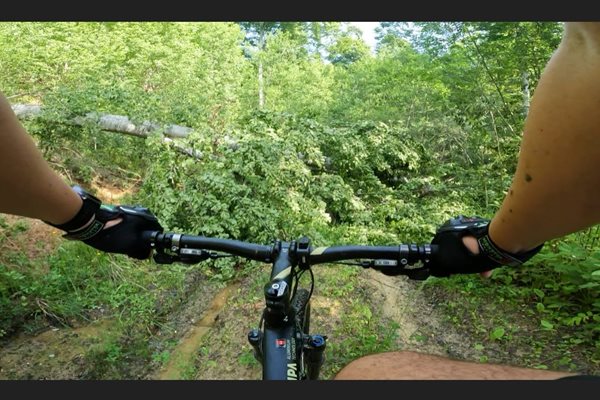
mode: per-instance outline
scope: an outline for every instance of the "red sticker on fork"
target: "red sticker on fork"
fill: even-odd
[[[276,347],[281,348],[286,346],[286,340],[284,339],[276,339]]]

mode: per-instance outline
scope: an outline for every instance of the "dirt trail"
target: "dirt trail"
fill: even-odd
[[[229,297],[239,286],[239,284],[233,284],[222,289],[215,297],[207,310],[199,321],[190,327],[179,343],[171,353],[169,360],[165,368],[158,370],[153,379],[166,380],[181,379],[185,373],[185,367],[192,364],[202,338],[211,328],[218,318],[219,314]]]
[[[450,325],[436,307],[436,302],[444,300],[433,298],[427,298],[419,288],[419,283],[402,277],[390,277],[372,270],[367,270],[364,274],[364,283],[371,288],[374,303],[381,303],[383,316],[397,323],[399,327],[397,345],[399,349],[407,350],[467,360],[478,360],[479,354],[475,349],[475,341],[467,335],[457,332],[456,328]]]
[[[93,179],[90,185],[91,190],[104,202],[110,204],[119,204],[123,197],[133,194],[137,191],[137,187],[133,185],[127,188],[123,188],[110,183],[97,177]]]
[[[263,304],[262,298],[254,297],[255,301],[241,301],[256,291],[246,280],[220,289],[198,275],[188,283],[194,289],[189,292],[184,303],[169,316],[169,329],[156,337],[157,342],[178,341],[177,345],[170,349],[168,360],[162,364],[155,362],[143,366],[147,373],[137,374],[135,379],[260,379],[260,366],[252,357],[246,338],[247,331],[257,323]],[[371,300],[371,309],[397,325],[397,339],[392,349],[415,351],[463,360],[479,362],[484,355],[488,362],[511,364],[515,361],[513,355],[500,347],[496,348],[488,343],[483,351],[478,343],[482,339],[471,336],[449,321],[442,311],[443,294],[436,295],[437,291],[424,291],[419,283],[400,277],[389,277],[374,271],[366,270],[361,272],[358,284]],[[51,329],[35,336],[22,334],[0,347],[0,379],[86,379],[94,369],[94,365],[86,365],[86,353],[92,345],[100,345],[108,337],[111,326],[110,319],[74,329],[69,328]],[[323,333],[331,332],[344,318],[346,299],[315,294],[313,298],[313,330]],[[342,340],[340,336],[330,340]]]
[[[156,364],[153,370],[142,379],[260,379],[259,365],[250,358],[251,352],[246,340],[247,330],[255,324],[263,305],[261,299],[254,304],[239,304],[230,302],[234,294],[244,297],[251,289],[243,282],[233,284],[221,289],[211,286],[199,276],[189,281],[191,289],[184,304],[170,316],[169,326],[177,334],[169,339],[177,339],[178,343],[170,352],[167,362],[162,365]],[[436,299],[426,298],[420,290],[418,284],[401,277],[389,277],[374,271],[366,270],[360,275],[359,284],[367,290],[372,301],[372,308],[380,308],[384,318],[396,322],[398,327],[397,349],[404,349],[464,359],[476,360],[478,356],[471,339],[457,333],[444,319],[435,308]],[[83,360],[86,350],[91,344],[99,344],[110,328],[110,320],[74,329],[67,328],[51,329],[36,336],[21,335],[0,349],[0,379],[85,379],[87,371],[94,366],[86,366]],[[339,323],[343,317],[343,300],[314,295],[312,300],[314,311],[314,327],[327,330]],[[209,354],[199,355],[202,342],[219,340],[219,346],[211,346]]]

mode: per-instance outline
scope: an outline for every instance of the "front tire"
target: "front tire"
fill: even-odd
[[[309,334],[311,308],[309,300],[310,294],[308,290],[304,289],[298,289],[291,303],[296,315],[296,320],[301,329],[304,334]]]
[[[294,308],[296,325],[300,331],[305,335],[309,335],[310,324],[311,306],[309,300],[310,294],[308,290],[304,289],[298,289],[291,303],[293,310]],[[299,349],[298,366],[301,373],[301,379],[307,379],[309,374],[305,357],[305,352],[303,348],[303,341],[298,340]]]

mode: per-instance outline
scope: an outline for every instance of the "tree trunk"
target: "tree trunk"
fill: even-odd
[[[513,125],[516,125],[516,122],[508,104],[494,76],[490,70],[487,64],[486,60],[479,47],[477,44],[475,37],[469,36],[469,38],[475,49],[481,61],[483,67],[495,88],[501,100],[508,117],[512,121]]]
[[[530,92],[529,79],[529,74],[526,70],[522,73],[523,93],[523,112],[524,116],[527,116],[529,108],[530,102]]]
[[[261,111],[264,107],[264,92],[263,71],[263,67],[262,60],[259,59],[258,70],[258,82],[259,108]]]
[[[261,111],[264,107],[264,86],[263,69],[262,52],[264,51],[265,43],[265,33],[263,29],[260,34],[259,44],[258,63],[258,82],[259,108]]]
[[[187,136],[193,129],[188,127],[172,124],[164,126],[148,121],[144,121],[136,125],[126,116],[98,113],[92,112],[82,116],[76,117],[69,122],[73,125],[82,126],[90,124],[96,125],[106,131],[121,133],[142,137],[147,137],[153,132],[157,131],[166,136],[174,138],[182,138]],[[13,104],[12,108],[18,118],[23,119],[38,117],[42,115],[42,107],[38,105],[24,104]]]

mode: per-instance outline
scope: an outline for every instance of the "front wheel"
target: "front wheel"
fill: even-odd
[[[299,289],[292,300],[292,307],[294,308],[297,331],[303,333],[304,339],[298,341],[299,346],[298,361],[298,366],[301,372],[301,379],[316,380],[318,379],[323,361],[325,345],[325,338],[320,335],[309,335],[311,310],[310,297],[309,291],[305,289]],[[309,337],[309,344],[306,348],[305,337]]]
[[[310,295],[309,291],[305,289],[298,289],[292,300],[291,304],[293,308],[295,313],[295,317],[297,325],[304,334],[309,335],[311,306],[309,301]]]

